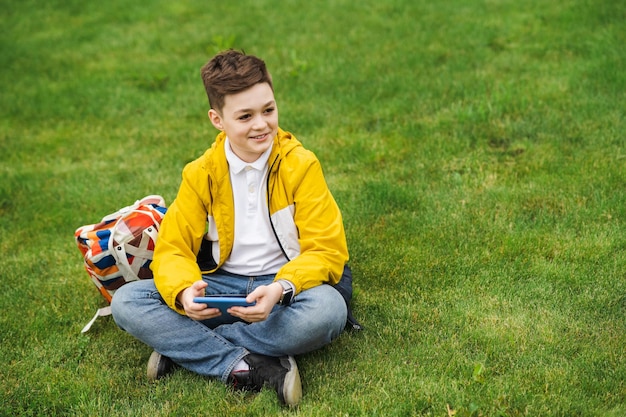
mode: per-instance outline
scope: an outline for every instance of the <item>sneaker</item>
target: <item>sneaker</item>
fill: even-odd
[[[174,368],[175,364],[170,358],[166,357],[155,351],[154,350],[149,359],[147,367],[147,376],[149,380],[156,380],[170,373]]]
[[[269,386],[275,390],[281,403],[290,406],[294,406],[298,404],[302,397],[302,390],[300,377],[296,362],[294,358],[290,356],[285,356],[278,358],[255,354],[249,354],[242,359],[249,365],[250,370],[233,372],[231,376],[231,381],[236,389],[259,391],[265,386]]]

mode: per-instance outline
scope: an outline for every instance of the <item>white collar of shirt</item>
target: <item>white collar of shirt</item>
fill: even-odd
[[[270,146],[256,161],[249,163],[242,160],[232,151],[229,141],[228,136],[225,141],[225,148],[226,158],[229,164],[230,171],[234,174],[238,174],[248,166],[253,168],[259,171],[263,171],[269,159],[270,154],[273,146]]]

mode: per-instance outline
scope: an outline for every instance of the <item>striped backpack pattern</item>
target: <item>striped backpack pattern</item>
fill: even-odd
[[[92,281],[106,300],[110,303],[115,290],[128,282],[143,279],[149,279],[153,278],[150,265],[161,222],[167,210],[164,199],[157,195],[150,195],[130,205],[104,217],[99,223],[79,227],[75,232],[75,239],[84,260],[84,266]],[[106,308],[95,317],[109,314]]]

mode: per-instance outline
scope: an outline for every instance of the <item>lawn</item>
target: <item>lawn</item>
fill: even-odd
[[[505,0],[428,2],[424,0],[280,2],[246,0],[227,2],[145,0],[108,2],[0,0],[0,253],[0,360],[0,416],[263,416],[626,416],[626,31],[626,2],[604,0]],[[271,390],[248,396],[183,370],[153,384],[144,377],[150,349],[118,329],[110,317],[100,319],[86,335],[79,330],[105,302],[89,280],[73,238],[74,230],[149,194],[161,194],[169,204],[176,194],[183,166],[204,152],[217,133],[206,116],[208,105],[199,74],[200,67],[216,52],[233,47],[263,57],[273,75],[281,125],[320,157],[330,187],[343,212],[355,280],[354,311],[366,330],[345,333],[327,348],[298,358],[305,391],[298,410],[282,409]]]

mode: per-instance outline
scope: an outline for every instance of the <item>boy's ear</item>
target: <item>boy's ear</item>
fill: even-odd
[[[211,108],[208,112],[208,116],[211,122],[215,128],[221,131],[223,131],[222,117],[220,115],[216,110],[212,109]]]

